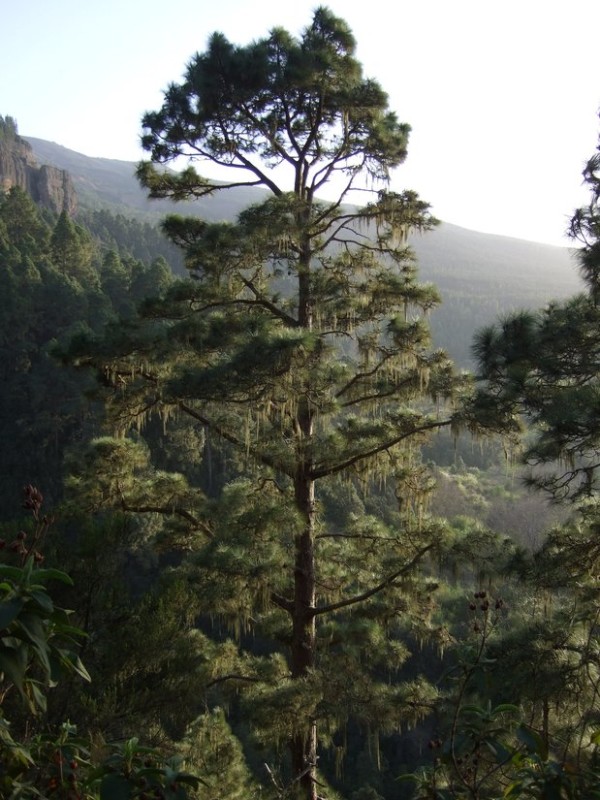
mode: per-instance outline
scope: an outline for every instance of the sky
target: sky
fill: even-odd
[[[598,144],[600,96],[600,62],[597,45],[600,16],[600,0],[329,0],[325,5],[348,22],[355,36],[365,76],[378,80],[389,96],[391,109],[412,128],[408,159],[393,174],[392,189],[415,189],[440,219],[466,228],[552,244],[567,245],[564,234],[571,212],[588,198],[580,177],[583,166]],[[20,134],[50,140],[89,156],[135,161],[145,157],[139,145],[142,114],[161,108],[164,89],[172,82],[179,82],[192,55],[204,51],[209,35],[218,29],[236,44],[247,44],[278,25],[297,35],[309,23],[317,3],[312,0],[173,0],[0,0],[0,115],[16,118]]]

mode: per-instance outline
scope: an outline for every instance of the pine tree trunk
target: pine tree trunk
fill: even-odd
[[[316,631],[314,611],[316,599],[315,571],[314,532],[315,500],[314,481],[306,476],[304,468],[295,481],[296,507],[305,520],[304,530],[295,539],[294,599],[291,655],[291,673],[293,679],[302,679],[315,664]],[[312,719],[306,729],[295,735],[291,743],[291,752],[293,777],[296,782],[294,796],[306,800],[317,800],[316,783],[317,733],[316,720]]]
[[[305,394],[299,398],[298,410],[296,419],[297,455],[298,461],[295,482],[295,506],[304,521],[303,532],[295,538],[294,596],[291,654],[291,673],[293,679],[302,679],[316,663],[316,629],[314,612],[316,600],[315,560],[315,482],[310,476],[312,464],[306,451],[313,435],[313,416],[308,399],[309,393],[307,384]],[[316,800],[317,727],[315,719],[311,719],[305,730],[297,733],[291,741],[291,754],[294,785],[294,796],[301,800]],[[304,236],[298,267],[298,322],[305,329],[312,330],[313,322],[310,282],[311,262],[310,237]],[[300,215],[298,222],[306,224],[308,219],[307,207]]]

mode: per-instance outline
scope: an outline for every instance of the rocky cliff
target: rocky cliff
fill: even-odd
[[[67,171],[48,165],[39,166],[30,144],[23,139],[14,131],[7,131],[5,126],[0,125],[0,194],[15,186],[20,187],[29,193],[35,202],[58,213],[66,210],[69,215],[73,215],[77,207],[76,193],[71,177]]]

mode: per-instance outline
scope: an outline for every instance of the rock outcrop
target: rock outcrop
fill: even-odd
[[[0,125],[0,192],[4,193],[16,185],[28,192],[35,202],[59,214],[65,209],[69,215],[73,215],[77,207],[77,199],[75,189],[70,175],[67,171],[48,165],[39,166],[34,155],[30,144],[19,136],[14,129],[7,131],[5,125]],[[0,116],[0,122],[4,122]]]
[[[67,171],[48,165],[42,165],[37,172],[37,198],[34,194],[34,199],[42,205],[60,212],[64,210],[71,216],[75,213],[77,206],[76,192],[70,175]]]

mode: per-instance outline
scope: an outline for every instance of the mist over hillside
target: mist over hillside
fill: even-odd
[[[415,236],[410,240],[418,258],[422,280],[435,283],[443,296],[443,305],[432,314],[431,322],[435,344],[446,349],[461,367],[471,367],[470,350],[473,333],[479,328],[492,322],[500,315],[517,308],[538,308],[553,299],[561,299],[577,292],[581,287],[573,250],[469,230],[443,222],[437,229],[422,236]],[[149,200],[135,178],[135,164],[131,162],[85,156],[55,143],[32,137],[24,137],[31,145],[38,162],[66,170],[71,174],[82,208],[108,208],[114,212],[133,215],[146,221],[157,223],[168,213],[187,213],[211,220],[232,219],[245,207],[259,199],[264,190],[242,188],[191,202],[175,204],[166,200]]]

